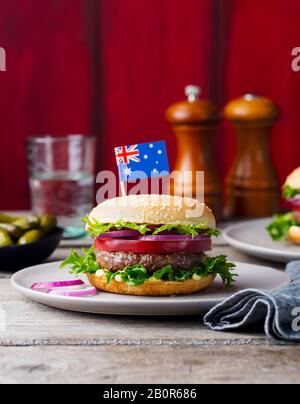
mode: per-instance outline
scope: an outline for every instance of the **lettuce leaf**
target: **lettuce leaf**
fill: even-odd
[[[232,287],[234,283],[234,277],[238,275],[233,273],[235,266],[233,263],[228,262],[226,256],[220,256],[216,257],[206,257],[200,266],[187,271],[183,271],[175,272],[171,265],[165,267],[155,272],[151,275],[149,274],[144,266],[138,264],[134,266],[126,267],[124,270],[113,273],[105,271],[108,286],[115,277],[120,275],[122,281],[132,286],[139,286],[150,280],[165,281],[184,281],[192,278],[194,274],[195,274],[203,278],[212,275],[220,275],[221,278],[225,287],[228,288]]]
[[[197,268],[195,273],[200,276],[204,277],[211,274],[216,274],[220,276],[224,285],[228,288],[232,287],[234,281],[234,277],[239,276],[231,272],[237,267],[232,263],[227,261],[227,257],[223,255],[215,257],[206,257],[203,262],[200,268]]]
[[[154,234],[152,235],[157,235],[162,232],[166,231],[170,231],[174,230],[183,235],[190,235],[194,237],[200,234],[210,236],[214,236],[218,237],[220,235],[220,231],[216,229],[209,229],[205,223],[201,223],[203,224],[195,225],[164,225],[155,230]]]
[[[125,222],[121,220],[115,223],[111,224],[104,224],[95,220],[91,220],[87,215],[83,220],[83,221],[88,224],[88,230],[89,234],[93,237],[97,237],[100,235],[113,230],[122,230],[126,229],[135,230],[144,235],[147,233],[151,233],[151,225],[147,224],[141,224]],[[196,236],[200,234],[210,236],[214,236],[218,237],[220,235],[220,231],[215,229],[209,229],[205,223],[197,225],[164,225],[156,229],[153,235],[157,235],[165,231],[174,230],[183,235],[187,235]]]
[[[105,271],[106,278],[108,286],[111,282],[117,276],[119,275],[121,277],[122,281],[127,283],[128,285],[133,286],[139,286],[145,283],[146,280],[150,278],[145,267],[138,265],[129,267],[131,266],[126,267],[123,271],[119,271],[114,273],[108,272],[110,271]]]
[[[288,185],[285,185],[283,189],[283,197],[287,199],[289,199],[293,198],[298,195],[300,195],[300,189],[294,189]]]
[[[221,278],[225,287],[228,288],[232,287],[234,282],[234,277],[238,275],[232,273],[236,266],[232,263],[228,262],[226,256],[220,256],[216,257],[206,257],[200,266],[187,271],[183,271],[175,272],[171,265],[165,267],[157,271],[152,275],[148,274],[147,269],[139,264],[133,267],[128,267],[111,275],[107,275],[107,279],[108,283],[118,275],[120,275],[123,281],[133,286],[137,286],[142,284],[152,278],[164,281],[184,281],[192,278],[194,274],[195,274],[201,277],[206,277],[209,275],[219,275]]]
[[[82,249],[84,255],[79,255],[76,251],[72,249],[70,255],[61,263],[61,268],[65,268],[67,266],[71,267],[70,272],[72,274],[77,275],[81,273],[94,273],[99,270],[99,266],[96,261],[96,257],[94,253],[94,246],[89,249]]]
[[[170,265],[167,266],[157,271],[152,275],[154,279],[158,280],[169,281],[173,281],[177,280],[176,278],[176,274],[174,271],[172,266]]]
[[[267,227],[267,230],[271,236],[274,241],[279,241],[284,239],[287,235],[288,231],[290,227],[296,225],[300,226],[300,224],[293,219],[293,214],[291,213],[286,213],[288,214],[279,215],[275,215],[274,218],[273,222]]]
[[[206,257],[200,266],[194,268],[188,271],[183,271],[175,272],[171,265],[162,268],[151,275],[144,266],[139,264],[132,266],[127,266],[124,270],[113,273],[105,270],[105,275],[108,286],[116,276],[120,276],[122,280],[131,286],[138,286],[143,284],[150,279],[154,280],[173,281],[183,281],[188,279],[192,279],[193,275],[195,274],[201,277],[205,277],[211,274],[220,275],[223,282],[226,287],[229,288],[233,285],[235,275],[233,272],[235,265],[227,261],[227,257],[222,255],[217,257]],[[81,256],[72,249],[70,256],[61,264],[61,268],[68,266],[70,266],[70,273],[77,275],[81,273],[94,273],[99,269],[94,252],[93,246],[90,250],[83,250],[85,255]]]
[[[121,220],[115,223],[111,224],[104,224],[98,221],[95,220],[91,221],[87,215],[83,220],[84,222],[88,224],[88,230],[89,234],[93,237],[97,237],[102,234],[103,234],[112,230],[121,230],[126,229],[135,230],[139,232],[140,234],[144,235],[152,229],[148,228],[146,224],[141,224],[131,223],[125,222]]]

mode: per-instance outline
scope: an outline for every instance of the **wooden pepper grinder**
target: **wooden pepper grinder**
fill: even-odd
[[[205,202],[214,212],[217,219],[220,219],[222,214],[221,190],[220,183],[214,161],[212,146],[213,135],[220,119],[217,106],[209,101],[205,100],[200,100],[199,97],[201,91],[199,87],[190,85],[185,88],[186,100],[174,104],[169,107],[166,112],[166,117],[173,130],[177,140],[178,152],[177,160],[175,166],[175,170],[182,172],[191,172],[192,175],[182,176],[180,180],[175,180],[171,189],[171,193],[177,195],[182,195],[183,189],[195,198],[198,197],[197,187],[202,187],[201,191],[203,192],[203,185],[196,172],[204,172],[204,196]]]
[[[249,94],[228,103],[224,111],[224,115],[233,125],[235,129],[237,137],[237,156],[226,180],[226,207],[225,216],[229,218],[236,217],[243,217],[252,218],[269,216],[279,211],[279,184],[270,155],[269,148],[269,138],[272,127],[279,116],[279,110],[271,100],[263,97]]]

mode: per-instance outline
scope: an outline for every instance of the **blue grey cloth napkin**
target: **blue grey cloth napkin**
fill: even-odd
[[[286,271],[291,278],[291,283],[284,288],[271,293],[253,289],[245,290],[236,294],[227,300],[216,306],[205,316],[204,323],[213,330],[222,331],[234,330],[260,323],[264,321],[265,333],[269,337],[279,341],[300,342],[300,261],[295,261],[288,264]]]

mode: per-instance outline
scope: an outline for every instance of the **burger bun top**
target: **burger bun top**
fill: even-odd
[[[216,221],[213,213],[205,204],[193,199],[167,195],[128,195],[130,196],[120,197],[108,200],[95,207],[88,217],[92,221],[97,221],[101,223],[115,223],[121,220],[130,223],[161,225],[169,224],[180,225],[197,225],[202,223],[206,224],[208,228],[216,229]]]
[[[296,169],[288,176],[284,186],[288,186],[293,189],[295,190],[299,190],[300,188],[300,167]]]

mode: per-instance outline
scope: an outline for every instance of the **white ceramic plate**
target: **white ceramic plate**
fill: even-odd
[[[276,242],[272,240],[269,234],[266,230],[266,227],[272,222],[272,217],[267,219],[262,219],[238,223],[227,228],[223,234],[224,239],[233,247],[249,255],[268,260],[273,261],[286,263],[290,261],[300,259],[300,247],[284,241],[280,242]]]
[[[219,278],[214,285],[203,292],[188,296],[170,297],[139,297],[120,295],[101,292],[96,297],[84,298],[75,298],[50,295],[31,290],[30,286],[36,282],[62,280],[73,279],[66,271],[59,270],[60,264],[56,262],[37,266],[25,269],[15,274],[12,278],[12,284],[20,293],[34,301],[50,306],[62,309],[74,311],[104,314],[127,315],[187,315],[202,314],[206,312],[216,304],[238,291],[248,288],[257,288],[270,291],[278,289],[284,286],[290,282],[289,276],[282,272],[270,268],[238,263],[237,268],[238,277],[234,288],[225,291]]]

